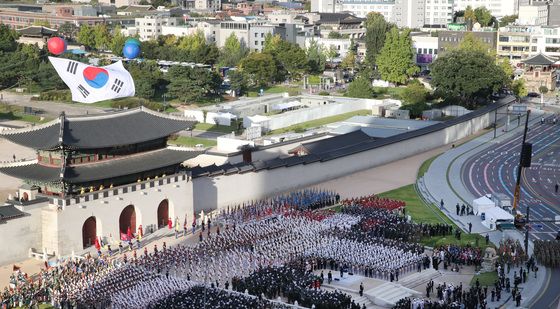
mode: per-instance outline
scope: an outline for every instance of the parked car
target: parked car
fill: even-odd
[[[530,92],[526,95],[529,97],[534,98],[539,98],[540,96],[541,95],[535,92]]]

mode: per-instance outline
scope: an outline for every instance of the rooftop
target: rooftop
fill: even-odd
[[[547,56],[546,56],[541,53],[538,54],[532,57],[522,61],[524,64],[531,65],[552,65],[557,61]]]
[[[27,165],[18,165],[4,167],[0,167],[0,172],[17,178],[31,180],[46,183],[55,183],[63,181],[74,184],[91,182],[128,175],[132,175],[144,172],[178,165],[187,160],[195,157],[202,153],[201,151],[193,151],[177,150],[173,148],[165,148],[125,157],[107,160],[99,162],[66,167],[63,172],[59,167],[46,166],[37,164],[36,161],[32,161]]]
[[[30,26],[28,27],[15,30],[20,34],[20,35],[30,37],[37,37],[52,36],[57,34],[58,32],[57,30],[42,26]]]
[[[172,134],[191,127],[195,123],[191,119],[174,117],[152,111],[142,107],[129,110],[97,115],[79,116],[64,116],[64,115],[50,122],[29,128],[21,129],[5,129],[0,132],[1,136],[17,144],[32,148],[45,150],[58,148],[62,146],[75,149],[94,149],[135,144],[163,138]]]

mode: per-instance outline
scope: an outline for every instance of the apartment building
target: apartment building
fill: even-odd
[[[150,15],[140,18],[135,18],[135,24],[136,32],[143,41],[154,39],[162,35],[162,27],[169,26],[174,26],[178,25],[178,20],[174,17],[170,17],[159,15]]]
[[[548,4],[544,3],[537,3],[537,4],[521,6],[519,7],[518,24],[524,25],[545,26],[548,24],[549,8]]]
[[[453,6],[454,0],[425,0],[424,26],[424,27],[429,28],[445,28],[447,24],[451,23],[453,20]]]
[[[536,54],[537,52],[537,46],[540,27],[529,26],[509,25],[509,26],[498,28],[497,53],[498,56],[509,57],[512,62],[518,62],[529,57],[531,53]]]
[[[399,27],[405,27],[413,29],[417,29],[423,27],[424,23],[425,9],[425,0],[395,0],[395,4],[393,22]]]
[[[560,60],[560,26],[546,26],[541,28],[537,37],[537,47],[536,49],[537,53],[541,53],[549,57],[553,57]]]
[[[365,18],[369,12],[377,12],[383,15],[386,20],[390,21],[394,18],[393,13],[395,5],[395,0],[344,0],[339,3],[341,7],[337,12],[352,12],[355,16]]]
[[[195,10],[205,11],[209,11],[213,12],[218,11],[221,9],[221,0],[195,0],[194,6]]]

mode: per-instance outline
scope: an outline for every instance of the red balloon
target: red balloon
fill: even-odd
[[[59,37],[53,37],[48,40],[47,45],[49,52],[55,55],[59,55],[65,52],[67,47],[66,41],[63,39]]]

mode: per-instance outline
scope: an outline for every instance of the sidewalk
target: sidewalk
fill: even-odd
[[[463,186],[461,178],[461,169],[466,160],[484,147],[501,142],[523,131],[523,126],[513,128],[504,133],[503,126],[498,128],[497,137],[493,138],[495,132],[491,131],[457,147],[451,149],[439,156],[433,161],[425,175],[419,181],[420,192],[425,199],[439,206],[442,199],[445,205],[440,209],[463,230],[468,232],[468,224],[472,222],[472,233],[488,234],[492,243],[498,245],[501,239],[508,238],[516,239],[523,243],[525,236],[515,230],[497,231],[491,231],[483,226],[478,216],[457,216],[455,207],[457,203],[471,205],[473,199],[477,198]],[[522,298],[521,307],[528,307],[540,296],[541,290],[549,279],[548,271],[541,266],[535,279],[532,271],[526,284],[521,284]],[[510,293],[503,292],[501,302],[490,302],[490,292],[493,288],[489,288],[488,308],[515,308],[515,302],[512,298]],[[536,111],[531,114],[530,124],[540,120],[542,112]],[[519,272],[519,268],[512,267],[509,276],[512,283],[514,271]],[[529,253],[533,249],[532,242],[529,242]]]

